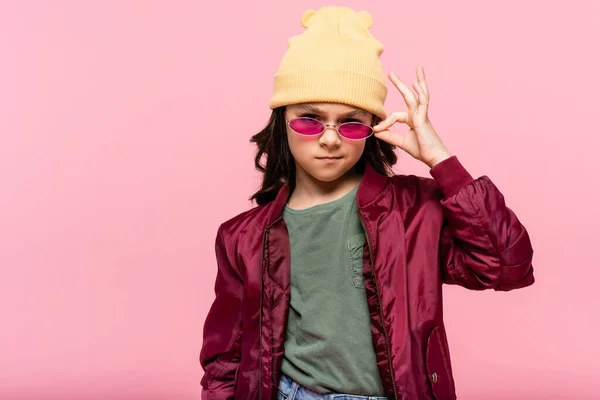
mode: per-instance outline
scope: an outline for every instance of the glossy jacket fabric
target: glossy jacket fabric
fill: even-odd
[[[491,289],[505,291],[530,285],[534,282],[532,262],[533,251],[527,231],[513,212],[505,204],[503,195],[486,175],[474,180],[454,155],[429,170],[434,179],[410,175],[383,176],[367,165],[357,193],[358,213],[366,235],[363,257],[363,272],[372,328],[372,337],[382,381],[389,399],[456,399],[455,388],[442,313],[442,283],[457,284],[473,290]],[[205,372],[201,382],[203,399],[276,399],[283,354],[290,294],[290,253],[288,232],[281,214],[291,191],[284,185],[273,202],[248,210],[221,224],[215,242],[218,270],[215,285],[216,296],[205,322],[200,362]]]

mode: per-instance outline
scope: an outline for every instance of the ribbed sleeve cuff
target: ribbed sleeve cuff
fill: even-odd
[[[456,156],[452,156],[439,163],[430,169],[430,174],[440,186],[446,198],[450,197],[457,193],[460,189],[473,181],[473,178],[460,162]]]

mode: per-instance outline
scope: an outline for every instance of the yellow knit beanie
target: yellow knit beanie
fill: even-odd
[[[273,93],[269,103],[271,109],[281,106],[309,102],[334,102],[346,104],[364,109],[384,119],[387,115],[383,107],[387,94],[386,78],[379,58],[383,51],[383,44],[374,38],[368,30],[372,25],[371,15],[366,11],[355,12],[352,8],[337,6],[325,6],[316,11],[311,9],[304,12],[301,19],[302,26],[306,28],[304,32],[289,39],[287,50],[274,77]]]

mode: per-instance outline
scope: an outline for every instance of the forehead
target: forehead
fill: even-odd
[[[304,103],[300,104],[296,104],[287,106],[289,110],[295,112],[309,112],[324,115],[345,115],[349,114],[358,115],[363,115],[368,116],[370,113],[362,109],[348,105],[339,103]]]

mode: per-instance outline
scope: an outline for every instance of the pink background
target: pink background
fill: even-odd
[[[202,373],[198,360],[204,318],[212,301],[215,272],[214,240],[218,224],[251,206],[247,199],[258,185],[249,138],[266,124],[273,77],[290,36],[301,33],[300,16],[303,10],[328,4],[319,2],[87,1],[0,1],[0,267],[0,399],[198,399]],[[408,85],[415,80],[415,65],[423,63],[431,92],[430,118],[447,145],[474,176],[487,175],[501,188],[509,205],[529,230],[535,250],[536,285],[510,293],[472,292],[456,287],[445,287],[446,318],[459,399],[600,399],[598,227],[598,103],[600,62],[597,57],[600,4],[594,0],[553,4],[547,1],[459,1],[345,2],[356,10],[367,9],[374,18],[373,34],[387,46],[382,58],[386,71],[394,70]],[[428,175],[427,168],[402,153],[395,172]],[[390,84],[387,111],[404,110],[403,99]]]

